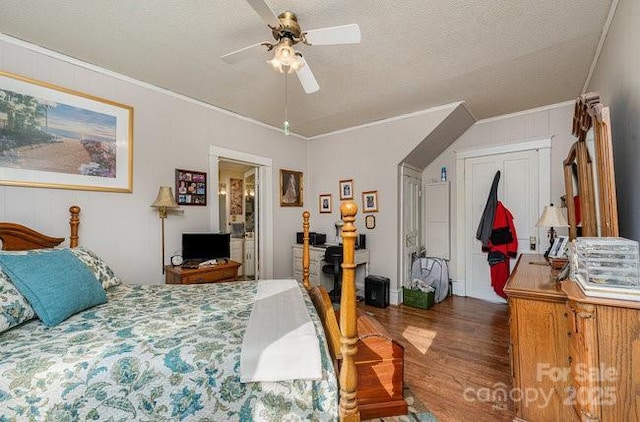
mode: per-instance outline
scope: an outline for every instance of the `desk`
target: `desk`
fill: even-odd
[[[180,267],[166,266],[165,271],[166,276],[165,281],[166,284],[191,284],[212,283],[232,281],[236,280],[238,273],[238,269],[241,264],[230,259],[227,263],[221,263],[211,266],[205,266],[195,269],[189,269]]]
[[[332,245],[324,245],[322,246],[310,246],[309,249],[310,260],[309,277],[310,284],[313,286],[323,285],[329,291],[333,289],[333,277],[322,272],[322,266],[326,264],[324,257],[326,247]],[[364,289],[364,278],[369,275],[369,268],[370,254],[368,249],[357,249],[354,258],[357,267],[364,266],[364,276],[358,277],[358,273],[356,270],[356,284],[359,289]],[[302,281],[302,259],[303,245],[299,244],[292,245],[293,253],[293,258],[292,265],[294,278],[300,282]]]

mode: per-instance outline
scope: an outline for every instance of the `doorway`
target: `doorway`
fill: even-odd
[[[210,225],[213,231],[228,232],[232,234],[231,259],[242,263],[242,277],[249,279],[273,279],[273,265],[272,170],[271,159],[217,147],[210,146],[211,197],[218,197],[218,206],[211,206]]]
[[[541,230],[535,226],[541,210],[550,200],[550,139],[545,140],[457,153],[458,222],[464,221],[463,227],[458,226],[463,239],[458,238],[458,268],[463,273],[464,287],[464,295],[494,302],[505,302],[492,290],[489,267],[486,253],[482,251],[481,242],[475,238],[477,228],[483,212],[493,179],[497,171],[502,172],[498,188],[498,198],[512,213],[518,240],[518,255],[522,253],[539,253],[540,247],[533,251],[530,247],[532,237],[536,239],[536,244],[540,246]],[[512,260],[511,267],[516,263]]]
[[[422,170],[403,163],[400,167],[401,179],[401,197],[402,199],[400,213],[401,217],[400,221],[401,233],[400,246],[399,251],[401,277],[399,277],[400,283],[398,290],[400,291],[403,286],[408,286],[411,281],[411,266],[413,262],[413,258],[419,254],[423,246],[422,234],[423,220],[422,216],[423,212],[422,199]]]
[[[218,175],[219,183],[218,196],[220,232],[231,234],[230,259],[241,264],[238,270],[238,278],[246,280],[253,280],[259,273],[258,265],[259,259],[255,240],[257,237],[255,232],[260,222],[257,218],[259,211],[257,205],[259,198],[259,183],[256,177],[258,167],[245,163],[221,158],[218,161]]]

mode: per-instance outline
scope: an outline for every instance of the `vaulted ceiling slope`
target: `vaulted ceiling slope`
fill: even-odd
[[[275,12],[294,10],[304,30],[358,22],[363,42],[353,45],[300,47],[322,88],[315,94],[305,94],[293,74],[289,79],[288,113],[293,132],[309,137],[464,99],[475,117],[480,119],[575,98],[581,92],[610,7],[611,0],[411,0],[396,1],[293,0],[265,0]],[[2,0],[0,7],[0,32],[11,36],[276,126],[283,126],[285,77],[273,71],[265,62],[272,55],[266,52],[232,67],[218,58],[228,52],[272,38],[270,32],[245,0],[171,1],[143,0]]]

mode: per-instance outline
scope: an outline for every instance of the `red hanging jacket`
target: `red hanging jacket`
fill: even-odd
[[[495,212],[491,237],[487,248],[490,253],[499,253],[505,256],[503,260],[490,265],[491,277],[491,283],[494,290],[498,295],[506,299],[506,295],[503,290],[510,273],[509,257],[516,257],[518,248],[517,235],[513,221],[513,217],[510,211],[498,200]]]
[[[492,233],[489,244],[489,251],[498,251],[509,257],[516,258],[518,248],[517,235],[513,221],[513,217],[510,211],[499,201],[498,201],[495,212]]]

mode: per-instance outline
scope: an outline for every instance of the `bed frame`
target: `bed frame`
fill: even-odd
[[[384,354],[393,358],[394,382],[402,384],[402,351],[401,346],[392,341],[376,321],[365,315],[359,315],[356,310],[355,265],[355,251],[356,229],[354,223],[358,205],[351,201],[342,202],[341,208],[344,224],[342,229],[343,247],[343,270],[339,322],[328,294],[323,287],[312,287],[309,282],[309,211],[304,211],[303,216],[304,245],[303,250],[303,284],[309,293],[323,323],[331,356],[339,373],[340,398],[339,415],[341,421],[360,421],[361,413],[357,398],[358,382],[358,367],[363,368],[365,372],[373,367],[369,360],[358,362],[356,357],[358,341],[362,341],[363,334],[375,341],[382,339],[383,347],[375,349],[375,355]],[[61,244],[66,239],[47,236],[19,224],[0,222],[0,238],[3,250],[22,250],[52,248]],[[69,209],[70,215],[70,231],[69,246],[73,248],[78,246],[79,242],[78,230],[80,222],[80,207],[72,205]],[[402,398],[401,387],[394,400],[383,405],[386,412],[392,414],[406,414],[406,404]],[[363,410],[363,418],[378,415],[378,409],[373,413]],[[366,356],[371,344],[364,343],[362,354]],[[357,325],[361,321],[360,331]],[[385,384],[384,389],[390,389]],[[365,395],[370,393],[365,389]],[[400,364],[398,368],[398,356]]]
[[[339,373],[340,399],[340,419],[344,421],[359,421],[361,417],[365,419],[370,419],[407,414],[407,405],[403,397],[404,383],[404,347],[390,337],[385,329],[372,317],[366,314],[357,312],[356,303],[355,272],[355,250],[356,228],[354,223],[358,205],[351,201],[342,202],[341,208],[344,224],[342,228],[343,248],[342,279],[340,311],[336,312],[325,288],[321,286],[311,286],[309,279],[310,258],[309,253],[309,211],[303,212],[303,284],[307,290],[317,310],[323,325],[334,366]]]

